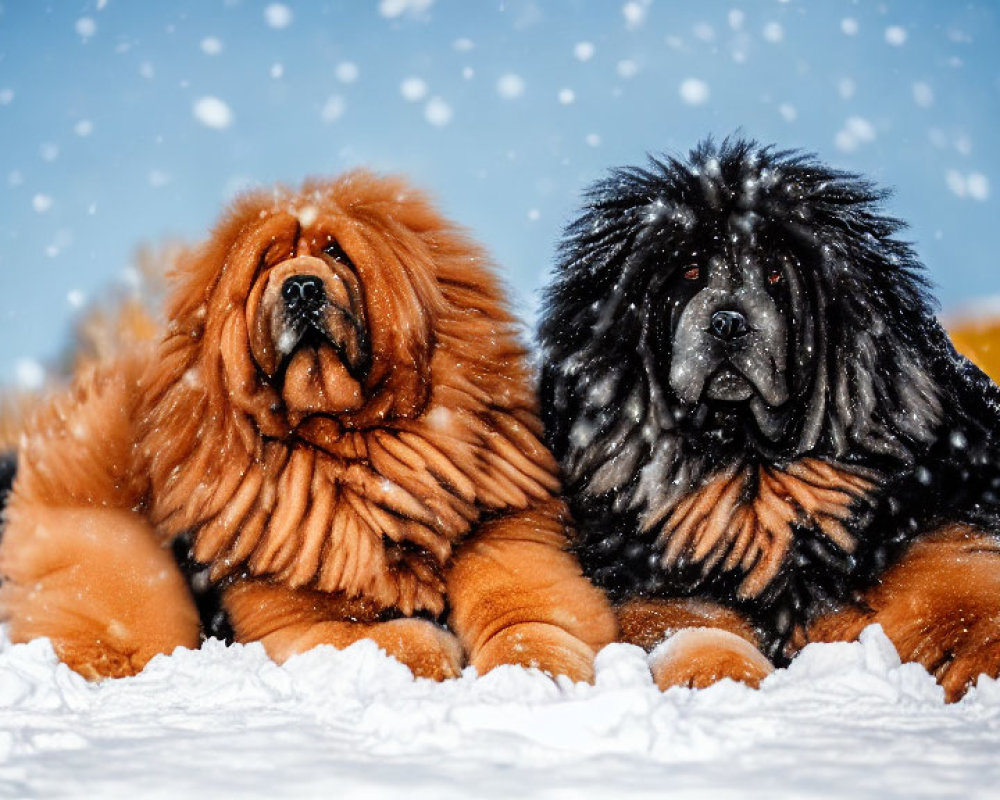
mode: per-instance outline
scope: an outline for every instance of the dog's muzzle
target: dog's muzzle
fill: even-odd
[[[776,304],[763,289],[747,281],[735,287],[728,285],[710,285],[692,297],[680,315],[671,334],[671,350],[670,385],[682,403],[693,405],[703,400],[739,403],[748,401],[756,397],[772,409],[782,405],[788,399],[786,364],[787,326]]]

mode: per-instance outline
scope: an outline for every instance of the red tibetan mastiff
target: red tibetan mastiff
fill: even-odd
[[[61,660],[91,678],[135,674],[153,655],[199,644],[199,613],[184,576],[172,557],[171,543],[190,542],[192,560],[205,567],[238,642],[260,641],[276,660],[324,643],[342,647],[368,637],[423,677],[448,678],[469,662],[482,673],[499,664],[522,664],[578,679],[591,679],[594,651],[614,637],[614,616],[568,550],[568,530],[553,459],[543,444],[528,361],[485,254],[403,182],[358,171],[333,181],[249,195],[235,204],[202,247],[181,260],[173,279],[162,337],[82,370],[69,391],[47,400],[24,431],[0,552],[0,608],[14,642],[49,636]]]
[[[701,144],[687,159],[653,160],[647,168],[621,168],[592,188],[581,216],[567,231],[540,330],[544,353],[542,407],[549,442],[562,465],[569,503],[581,530],[578,551],[585,570],[617,604],[624,639],[651,648],[674,633],[653,664],[658,685],[703,685],[726,676],[754,683],[810,641],[852,640],[867,624],[880,623],[905,660],[923,663],[955,700],[982,674],[1000,673],[1000,389],[954,350],[934,316],[918,257],[897,235],[902,224],[881,212],[884,193],[857,176],[830,169],[812,157],[738,140]]]

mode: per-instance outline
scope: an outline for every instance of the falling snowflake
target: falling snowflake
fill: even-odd
[[[777,43],[782,41],[784,37],[784,30],[782,25],[777,22],[769,22],[764,27],[762,33],[765,40],[772,43]]]
[[[441,97],[432,97],[425,106],[424,115],[427,122],[436,127],[442,127],[449,124],[453,116],[452,108]]]
[[[836,134],[834,142],[836,147],[843,152],[853,152],[861,145],[876,140],[876,131],[871,122],[861,116],[852,116],[847,119],[843,128]]]
[[[681,82],[679,89],[681,98],[687,105],[701,105],[708,101],[710,94],[710,90],[709,86],[705,81],[695,78],[688,78]]]
[[[268,26],[274,29],[283,29],[288,27],[291,23],[293,19],[293,14],[291,10],[288,6],[281,3],[272,3],[265,7],[264,12],[265,20]]]
[[[220,130],[230,127],[233,121],[233,114],[229,106],[222,100],[213,96],[205,96],[194,102],[193,109],[193,114],[200,123],[209,128]]]
[[[636,61],[630,59],[626,59],[618,62],[616,70],[619,77],[626,79],[630,79],[639,73],[639,67]]]
[[[410,102],[417,102],[423,99],[426,95],[428,91],[428,85],[424,80],[418,77],[408,77],[401,82],[400,87],[400,91],[404,99]]]
[[[155,189],[160,188],[170,183],[172,178],[169,173],[158,169],[153,169],[149,171],[147,178],[150,187]]]
[[[906,41],[908,37],[907,31],[902,26],[888,26],[885,31],[885,41],[892,46],[902,46]]]
[[[421,15],[428,11],[433,4],[433,0],[380,0],[378,9],[380,15],[386,18],[391,19],[397,18],[405,14],[416,16]]]
[[[335,75],[340,82],[347,84],[355,82],[358,78],[360,74],[359,67],[354,62],[347,61],[339,63],[335,70]]]
[[[44,368],[37,360],[26,358],[21,358],[16,361],[14,367],[15,379],[19,387],[28,390],[35,390],[39,389],[43,386],[46,377]]]
[[[223,50],[223,44],[221,40],[213,36],[203,38],[199,46],[203,53],[213,56],[220,54]]]
[[[915,82],[912,86],[912,94],[915,104],[922,108],[930,108],[934,102],[934,94],[932,89],[927,83],[921,82]]]
[[[945,179],[946,184],[950,191],[958,197],[963,198],[967,197],[984,203],[989,197],[990,191],[989,180],[983,173],[973,172],[966,175],[957,170],[951,169],[946,172]]]
[[[589,61],[594,55],[595,51],[595,47],[590,41],[584,41],[577,43],[574,47],[574,55],[579,61],[584,62]]]
[[[346,110],[346,103],[343,97],[339,95],[330,95],[325,102],[320,115],[324,123],[330,124],[341,118]]]
[[[97,31],[97,24],[91,17],[83,17],[76,20],[75,29],[78,35],[85,41],[95,35]]]
[[[525,86],[524,80],[518,75],[513,73],[508,73],[501,76],[497,82],[497,91],[500,96],[505,99],[514,99],[521,96],[524,92]]]
[[[624,4],[622,8],[622,13],[625,20],[626,28],[633,30],[641,26],[645,20],[647,9],[647,3],[630,1]]]

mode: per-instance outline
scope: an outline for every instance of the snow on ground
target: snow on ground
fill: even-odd
[[[468,669],[462,678],[439,684],[412,678],[408,670],[364,641],[343,652],[321,647],[277,667],[257,645],[226,647],[213,639],[201,649],[156,658],[139,677],[89,684],[57,662],[47,641],[15,646],[0,640],[0,795],[7,797],[212,797],[463,798],[471,797],[628,798],[996,797],[1000,776],[1000,682],[984,679],[961,704],[945,706],[940,689],[920,666],[902,664],[880,629],[871,628],[855,644],[811,645],[788,669],[775,672],[757,692],[727,681],[703,691],[674,689],[662,694],[652,686],[641,650],[613,644],[599,654],[596,686],[553,681],[538,672],[507,666],[479,679]]]

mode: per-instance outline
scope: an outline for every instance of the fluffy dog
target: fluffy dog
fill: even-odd
[[[921,266],[911,248],[895,236],[902,225],[880,211],[884,193],[857,176],[833,170],[809,156],[737,140],[701,144],[687,160],[652,160],[648,167],[618,169],[591,189],[583,214],[567,229],[539,334],[544,348],[542,407],[549,442],[562,465],[570,507],[581,529],[579,552],[585,571],[615,600],[625,640],[651,648],[676,633],[652,661],[657,683],[702,686],[727,675],[753,684],[809,641],[852,640],[869,623],[881,623],[905,660],[919,661],[936,675],[951,700],[961,696],[979,674],[1000,672],[1000,389],[955,351],[933,315]]]
[[[133,674],[154,655],[199,644],[199,615],[169,546],[183,536],[217,587],[238,641],[260,641],[277,660],[323,643],[341,647],[369,637],[423,677],[455,676],[467,660],[481,672],[509,662],[589,680],[595,650],[614,637],[614,618],[601,593],[585,580],[568,548],[564,507],[557,498],[556,464],[544,446],[525,353],[483,252],[435,212],[423,196],[398,180],[357,172],[333,181],[248,195],[233,206],[204,246],[180,260],[168,299],[166,332],[156,341],[82,368],[70,391],[55,397],[34,415],[24,434],[0,552],[0,606],[14,642],[47,635],[62,660],[88,678]],[[436,624],[447,616],[455,635]]]

